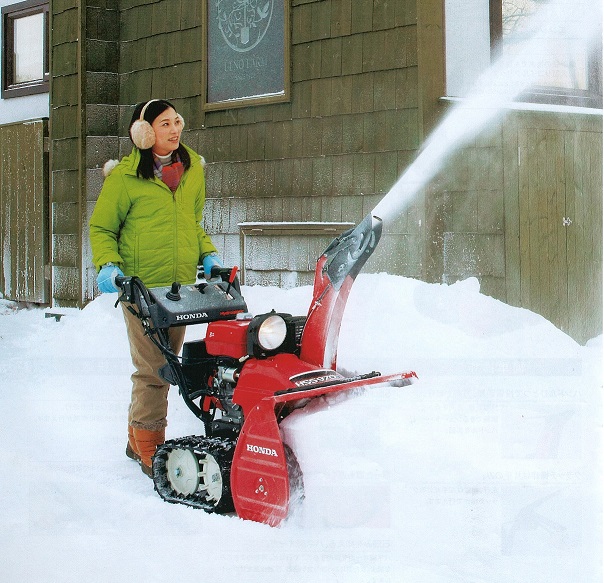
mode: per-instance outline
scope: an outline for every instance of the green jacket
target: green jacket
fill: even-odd
[[[217,252],[215,247],[201,225],[205,196],[205,180],[201,157],[191,149],[187,148],[191,158],[191,166],[183,175],[174,195],[166,184],[156,178],[150,180],[137,177],[136,171],[140,158],[140,150],[133,148],[132,153],[121,160],[110,172],[106,178],[89,222],[93,262],[98,271],[103,264],[110,262],[120,266],[125,275],[137,276],[149,287],[166,286],[175,281],[188,285],[196,280],[197,267],[205,256]]]

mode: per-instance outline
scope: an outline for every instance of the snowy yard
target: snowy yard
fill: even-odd
[[[408,388],[377,388],[349,398],[316,401],[282,423],[285,440],[293,447],[304,473],[306,497],[302,508],[278,528],[167,504],[154,493],[151,482],[124,453],[131,367],[121,312],[113,308],[114,296],[101,296],[82,311],[67,310],[59,323],[39,309],[15,309],[16,305],[0,299],[1,425],[3,471],[0,478],[0,557],[2,580],[13,583],[115,582],[124,580],[197,582],[462,583],[589,583],[601,580],[601,337],[582,347],[537,314],[509,306],[481,294],[474,278],[447,287],[382,274],[359,276],[351,294],[340,338],[339,367],[353,372],[416,370],[420,380]],[[258,314],[271,309],[305,315],[312,289],[242,288],[251,312]],[[173,388],[170,395],[169,438],[203,431]],[[188,338],[201,332],[190,327]]]

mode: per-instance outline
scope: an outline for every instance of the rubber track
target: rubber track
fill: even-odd
[[[230,480],[231,466],[236,442],[227,438],[195,436],[189,436],[167,441],[158,447],[153,458],[153,479],[155,489],[162,499],[168,502],[182,504],[203,510],[209,513],[228,513],[234,510],[232,498]],[[166,466],[168,455],[172,449],[188,449],[193,451],[199,458],[209,454],[215,458],[221,469],[223,484],[223,491],[220,501],[216,504],[205,499],[205,489],[191,495],[179,495],[171,487],[167,477]]]

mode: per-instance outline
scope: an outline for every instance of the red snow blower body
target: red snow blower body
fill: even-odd
[[[171,287],[147,289],[137,277],[118,278],[123,292],[120,297],[140,319],[149,336],[166,357],[167,363],[159,373],[173,385],[177,385],[186,405],[204,423],[205,435],[170,440],[159,446],[153,459],[153,476],[155,489],[163,499],[219,513],[235,512],[239,517],[276,526],[287,517],[291,507],[304,496],[302,475],[293,451],[283,442],[279,424],[289,414],[319,396],[377,385],[408,386],[416,375],[411,371],[385,376],[375,372],[348,378],[336,371],[337,342],[346,301],[355,278],[376,246],[381,234],[381,220],[368,214],[358,226],[336,238],[317,261],[312,299],[307,317],[273,312],[253,317],[249,314],[236,277],[236,268],[214,268],[213,272],[221,281],[185,286],[174,283]],[[167,332],[169,326],[207,323],[205,339],[184,343],[181,358],[171,351]]]

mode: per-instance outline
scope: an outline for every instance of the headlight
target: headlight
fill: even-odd
[[[293,350],[288,341],[288,337],[292,335],[288,330],[287,318],[292,316],[288,314],[283,314],[272,312],[254,317],[249,325],[247,335],[247,351],[249,355],[258,358],[264,358],[278,353],[279,352]]]
[[[262,322],[258,330],[258,343],[262,349],[269,351],[275,350],[281,346],[285,340],[287,332],[287,328],[285,320],[279,315],[271,315]]]

